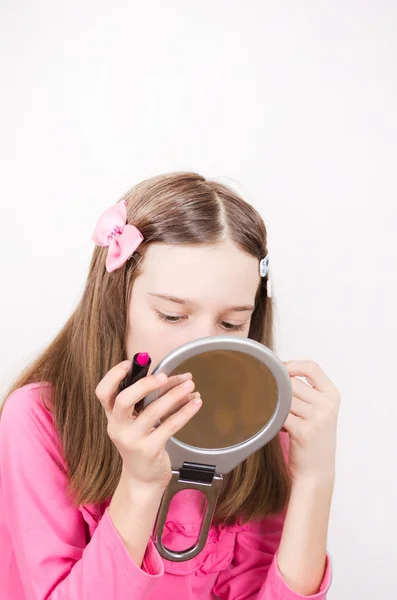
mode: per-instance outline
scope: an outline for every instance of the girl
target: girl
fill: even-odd
[[[118,394],[117,390],[136,352],[149,352],[154,367],[169,351],[195,338],[229,334],[250,337],[272,348],[272,302],[267,293],[267,236],[264,224],[257,212],[229,188],[194,173],[172,173],[139,183],[100,217],[92,240],[96,243],[83,296],[73,315],[43,354],[21,375],[7,395],[0,422],[0,591],[3,600],[155,600],[253,599],[272,600],[324,599],[331,582],[331,562],[325,546],[334,479],[336,435],[339,393],[320,367],[312,361],[292,361],[285,363],[291,377],[293,392],[292,408],[282,433],[226,476],[206,546],[198,556],[186,562],[170,562],[160,558],[151,536],[160,500],[172,474],[165,443],[201,409],[191,373],[175,377],[149,375]],[[202,513],[201,495],[193,489],[174,497],[163,537],[165,546],[175,550],[191,547],[198,536]],[[160,397],[138,414],[133,407],[152,390],[160,390]],[[158,429],[153,425],[167,415]]]

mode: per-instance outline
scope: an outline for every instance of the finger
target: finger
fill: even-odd
[[[197,398],[201,399],[201,395],[197,392],[193,392],[186,395],[169,409],[165,413],[160,419],[155,422],[154,426],[150,427],[148,431],[146,427],[143,433],[143,426],[138,433],[136,429],[133,430],[139,438],[146,437],[154,431],[160,426],[161,422],[163,422],[172,415],[176,413],[183,406],[188,403],[188,402]],[[140,416],[136,412],[132,417]]]
[[[189,422],[192,417],[198,412],[202,405],[202,401],[201,398],[195,398],[186,404],[177,412],[171,416],[149,435],[150,441],[158,447],[164,447],[169,439]]]
[[[187,379],[192,379],[192,373],[186,373],[180,374],[169,377],[165,385],[160,388],[158,395],[159,397],[166,394],[169,390],[183,382],[189,380]],[[135,408],[130,416],[135,417],[141,413],[143,409],[143,399],[136,403]]]
[[[124,361],[119,363],[109,370],[99,383],[96,388],[95,392],[97,397],[104,409],[107,417],[111,415],[113,408],[114,402],[120,382],[122,381],[128,372],[131,365],[131,361]]]
[[[291,413],[296,416],[305,419],[309,419],[313,412],[313,407],[306,402],[294,396],[293,395],[290,412]]]
[[[312,386],[319,391],[327,393],[328,392],[334,392],[336,389],[331,381],[319,365],[315,362],[310,360],[304,361],[297,361],[293,360],[284,363],[288,371],[291,376],[298,376],[305,377]]]
[[[167,375],[164,373],[160,373],[144,377],[125,389],[116,396],[113,407],[112,416],[117,424],[124,424],[132,415],[135,405],[147,395],[161,388],[167,380]]]
[[[186,403],[187,397],[194,389],[194,383],[192,380],[188,380],[170,390],[166,395],[160,397],[152,402],[141,412],[134,425],[135,433],[138,436],[145,436],[157,425],[160,420],[164,419],[166,415],[171,413],[177,410],[181,407],[182,403]]]
[[[190,373],[183,373],[185,374],[181,374],[169,377],[165,385],[160,388],[159,392],[159,396],[163,396],[164,395],[170,390],[181,383],[190,379],[192,379],[192,374]]]
[[[173,405],[167,409],[163,416],[162,416],[161,420],[164,421],[176,412],[185,404],[189,401],[192,400],[197,397],[197,398],[201,398],[201,396],[199,392],[195,391],[196,392],[190,393],[182,398]]]
[[[292,390],[294,395],[298,398],[307,403],[312,404],[316,403],[319,398],[319,391],[312,387],[308,384],[299,380],[294,375],[291,379]]]
[[[283,430],[284,428],[291,436],[296,437],[297,437],[302,426],[303,420],[303,419],[291,413],[290,412],[283,426]]]

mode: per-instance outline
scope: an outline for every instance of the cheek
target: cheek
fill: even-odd
[[[172,327],[166,325],[160,321],[153,310],[147,307],[143,308],[139,313],[133,311],[133,307],[131,307],[126,343],[126,349],[127,357],[130,361],[137,352],[148,352],[152,360],[149,375],[159,362],[170,352],[184,342],[179,342],[175,329],[173,333]]]

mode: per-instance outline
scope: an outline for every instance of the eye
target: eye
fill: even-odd
[[[173,316],[167,315],[156,310],[157,315],[160,320],[170,324],[175,324],[184,320],[185,320],[185,316]],[[226,321],[221,321],[222,327],[228,331],[241,331],[245,328],[245,324],[234,325],[230,323],[224,322]]]
[[[222,322],[222,326],[226,329],[230,331],[242,331],[244,328],[244,324],[236,325],[231,324],[226,322]]]
[[[168,323],[175,323],[179,322],[184,318],[181,316],[170,316],[162,313],[158,311],[156,311],[156,315],[157,314],[159,319]]]

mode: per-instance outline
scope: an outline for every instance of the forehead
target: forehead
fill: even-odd
[[[259,268],[259,260],[237,248],[234,244],[228,241],[218,245],[175,245],[153,244],[149,247],[141,264],[143,273],[136,279],[136,284],[141,289],[153,293],[167,294],[189,299],[199,304],[208,303],[229,305],[231,303],[253,303],[258,285],[260,281]]]

